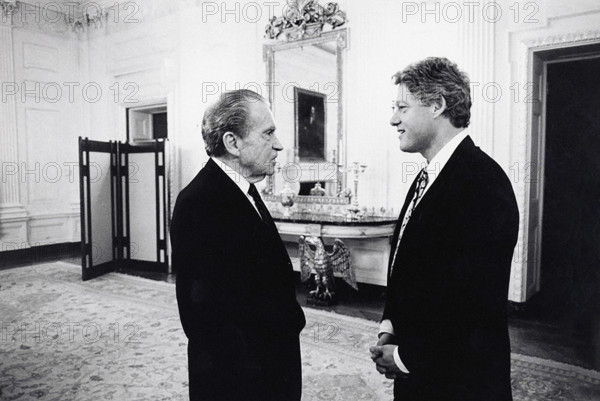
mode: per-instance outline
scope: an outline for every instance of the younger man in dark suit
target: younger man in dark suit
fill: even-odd
[[[190,397],[192,401],[292,401],[301,399],[301,374],[299,334],[305,324],[304,315],[295,298],[292,265],[271,217],[253,184],[274,173],[274,161],[282,146],[276,136],[273,117],[265,99],[250,90],[226,92],[205,113],[202,125],[202,132],[207,152],[211,159],[186,188],[178,196],[172,220],[171,233],[178,305],[183,328],[189,340],[188,354]]]
[[[388,291],[378,343],[370,349],[378,371],[395,380],[394,395],[397,401],[512,401],[510,378],[510,349],[506,310],[511,261],[517,238],[519,215],[511,183],[500,166],[476,146],[464,130],[469,124],[471,103],[468,77],[453,63],[443,58],[428,58],[409,67],[393,76],[399,90],[391,123],[398,131],[401,151],[422,153],[428,163],[413,182],[401,212],[393,239],[389,266]]]

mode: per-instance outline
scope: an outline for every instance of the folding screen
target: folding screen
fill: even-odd
[[[88,280],[118,268],[164,272],[168,272],[167,229],[167,203],[165,173],[165,140],[156,140],[133,144],[109,141],[105,142],[95,141],[79,138],[80,158],[81,233],[82,239],[82,280]]]
[[[100,142],[79,138],[80,199],[81,215],[82,269],[82,279],[87,280],[113,270],[116,257],[115,238],[116,234],[115,197],[117,195],[115,186],[116,158],[116,142]]]

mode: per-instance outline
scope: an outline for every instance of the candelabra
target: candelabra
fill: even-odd
[[[290,209],[294,204],[295,199],[297,194],[287,183],[284,188],[280,194],[280,201],[283,207],[284,207],[284,211],[283,216],[286,217],[291,217]]]
[[[359,218],[360,206],[358,200],[358,189],[359,177],[366,169],[367,165],[357,162],[353,162],[350,166],[343,169],[345,172],[354,174],[354,192],[352,198],[352,202],[348,209],[352,218]]]

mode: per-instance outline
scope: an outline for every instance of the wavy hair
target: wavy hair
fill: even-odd
[[[414,96],[424,105],[429,106],[435,103],[440,104],[442,96],[445,100],[447,108],[442,114],[448,118],[453,126],[457,128],[467,128],[470,122],[470,110],[472,103],[470,93],[469,79],[467,74],[459,70],[458,66],[446,58],[430,57],[411,65],[391,76],[395,85],[405,84],[410,93]]]
[[[205,111],[202,123],[202,136],[205,143],[205,147],[206,153],[210,156],[222,156],[227,152],[223,143],[223,137],[226,132],[231,132],[243,138],[248,134],[250,128],[249,123],[250,113],[249,108],[249,104],[260,101],[267,103],[266,99],[257,93],[246,89],[225,92],[221,95],[218,101],[213,104]]]

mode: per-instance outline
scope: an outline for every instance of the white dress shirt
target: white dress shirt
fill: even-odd
[[[426,170],[428,174],[428,182],[421,197],[417,200],[417,205],[435,181],[448,161],[459,145],[468,135],[465,131],[462,131],[453,138],[438,152],[426,166]],[[381,322],[379,331],[379,335],[386,333],[394,335],[394,329],[390,320],[386,319]],[[409,373],[409,371],[403,363],[399,355],[398,347],[396,347],[393,354],[395,363],[402,372]]]
[[[211,157],[211,158],[227,175],[240,189],[260,216],[260,213],[257,208],[253,198],[248,193],[251,184],[238,172],[233,169],[217,158]]]

